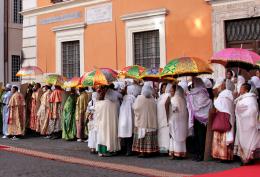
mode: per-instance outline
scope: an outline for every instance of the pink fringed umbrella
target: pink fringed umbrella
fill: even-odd
[[[223,65],[227,67],[239,67],[247,69],[249,69],[255,66],[257,62],[258,61],[260,60],[260,56],[256,53],[248,50],[247,49],[237,48],[226,48],[214,54],[210,61],[213,63],[218,63]]]

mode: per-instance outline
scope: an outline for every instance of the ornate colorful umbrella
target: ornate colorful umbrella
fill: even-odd
[[[93,71],[85,75],[84,78],[81,79],[81,83],[83,87],[91,86],[108,85],[117,79],[117,72],[111,69],[107,68],[103,68],[99,69],[96,69]]]
[[[132,65],[134,66],[129,66],[122,69],[122,73],[120,73],[126,77],[132,78],[135,79],[141,79],[141,76],[142,74],[145,70],[145,68],[141,66],[137,65]]]
[[[142,73],[140,78],[144,80],[155,81],[159,81],[161,77],[160,74],[161,73],[163,69],[161,68],[149,68],[151,69],[147,69]]]
[[[71,88],[76,87],[80,85],[81,78],[79,77],[74,77],[70,79],[69,80],[64,82],[63,87],[66,88]]]
[[[209,64],[202,60],[202,59],[195,57],[183,57],[175,59],[172,60],[166,65],[161,73],[162,78],[163,77],[168,76],[176,77],[185,76],[191,76],[201,74],[210,74],[213,72]]]
[[[223,65],[227,67],[238,67],[246,69],[250,69],[254,67],[260,59],[260,57],[257,53],[250,51],[246,49],[238,48],[226,48],[216,53],[212,56],[211,61],[213,63],[218,63]]]
[[[60,75],[56,74],[51,74],[47,76],[46,75],[45,81],[47,84],[56,85],[62,86],[66,80],[66,78]]]
[[[17,72],[16,76],[30,76],[39,75],[43,74],[43,72],[39,67],[35,66],[25,66],[27,67],[23,67]]]

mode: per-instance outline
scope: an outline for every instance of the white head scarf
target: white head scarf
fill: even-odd
[[[184,98],[184,91],[182,87],[178,85],[176,87],[175,95],[177,95],[183,98]]]
[[[127,86],[127,95],[135,95],[135,89],[136,89],[134,85],[129,85],[131,86]]]
[[[214,89],[215,89],[221,86],[225,80],[225,79],[220,77],[220,78],[217,79],[215,84],[213,88]]]
[[[153,89],[150,84],[144,84],[144,86],[142,88],[141,94],[147,98],[151,98],[153,93]]]
[[[165,90],[165,93],[169,94],[172,87],[172,84],[170,83],[168,83]]]
[[[214,105],[218,111],[230,114],[232,116],[234,113],[234,98],[232,92],[232,91],[226,89],[221,92],[220,93],[217,98],[214,102]]]
[[[260,88],[260,79],[256,76],[251,77],[251,80],[250,80],[254,85],[256,88]]]
[[[204,82],[206,88],[212,88],[213,86],[212,82],[207,78],[203,78],[203,82]]]
[[[105,99],[104,97],[105,100],[109,100],[113,102],[115,102],[119,101],[120,95],[120,93],[112,89],[108,89],[105,95]]]
[[[186,81],[181,81],[177,84],[183,88],[184,92],[187,92],[188,90],[188,82]]]
[[[134,84],[134,80],[132,79],[127,78],[127,79],[124,80],[127,86],[132,85]]]
[[[240,91],[241,86],[245,83],[245,78],[243,76],[239,75],[237,78],[237,87],[236,90],[238,94]]]

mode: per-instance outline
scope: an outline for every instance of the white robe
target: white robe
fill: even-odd
[[[260,147],[257,147],[259,143],[260,139],[260,133],[258,130],[258,113],[259,115],[258,105],[256,97],[257,96],[253,93],[247,93],[242,95],[235,100],[236,104],[235,112],[236,116],[237,133],[236,136],[235,145],[238,146],[238,150],[237,154],[241,157],[242,161],[246,163],[247,162],[253,158],[253,151]]]
[[[98,127],[95,113],[95,106],[97,99],[96,101],[97,94],[95,91],[92,95],[92,99],[88,104],[87,111],[89,114],[93,114],[92,120],[89,120],[88,125],[89,134],[88,135],[89,139],[88,137],[88,147],[93,149],[97,149],[98,148],[97,141],[97,131]]]
[[[119,120],[118,131],[118,137],[123,138],[127,138],[132,137],[133,133],[134,121],[134,115],[133,111],[132,106],[136,98],[132,95],[126,95],[123,97],[123,101],[120,108]]]
[[[187,105],[185,99],[183,95],[180,95],[176,92],[174,96],[171,99],[170,113],[169,126],[171,138],[170,139],[170,152],[179,153],[186,153],[186,139],[188,135],[188,114]]]
[[[169,132],[168,119],[166,110],[165,106],[166,102],[169,97],[169,94],[165,93],[161,95],[157,101],[157,112],[158,130],[158,144],[161,152],[162,151],[167,151],[169,150],[170,136]]]
[[[97,121],[98,127],[97,144],[106,146],[107,147],[107,151],[112,152],[114,152],[120,150],[120,148],[118,136],[118,110],[117,105],[116,103],[109,100],[103,100],[101,101],[97,101],[95,107],[95,114]]]
[[[9,113],[9,109],[8,105],[11,97],[12,95],[11,91],[9,91],[3,95],[3,101],[2,101],[4,105],[3,106],[3,110],[2,114],[3,118],[2,116],[3,122],[3,134],[7,136],[8,134],[8,121]]]
[[[234,99],[232,91],[228,90],[223,90],[218,96],[216,100],[214,101],[214,105],[216,109],[220,112],[228,113],[230,116],[230,117],[229,121],[232,127],[231,130],[225,133],[226,137],[226,145],[230,145],[229,144],[234,142],[234,130],[235,112],[234,103]]]

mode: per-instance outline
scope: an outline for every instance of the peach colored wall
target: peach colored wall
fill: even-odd
[[[37,20],[38,21],[37,30],[37,63],[39,67],[43,69],[44,72],[55,72],[56,66],[55,62],[56,54],[55,52],[56,48],[55,32],[52,31],[52,28],[60,26],[82,22],[84,18],[84,9],[82,8],[72,8],[74,9],[70,9],[62,11],[62,13],[67,14],[74,12],[81,12],[81,18],[74,19],[66,21],[48,24],[44,25],[38,23],[43,19],[63,15],[59,12],[56,12],[51,14],[47,14],[39,16]]]
[[[169,13],[166,17],[166,50],[167,62],[171,59],[185,55],[188,56],[196,56],[206,60],[208,60],[212,54],[211,23],[211,7],[203,0],[112,0],[113,6],[113,21],[111,22],[88,25],[85,30],[85,71],[91,70],[93,66],[100,67],[110,67],[115,69],[119,69],[125,66],[125,24],[120,17],[130,13],[162,8],[168,9]],[[59,23],[55,23],[47,25],[38,25],[38,63],[42,68],[46,68],[46,57],[48,61],[48,72],[55,72],[55,33],[50,30],[54,27],[84,21],[83,17],[82,19],[72,20]],[[39,16],[38,19],[51,17],[63,13],[81,11],[84,18],[85,7],[81,7],[59,12]]]
[[[38,8],[39,7],[43,7],[47,6],[52,5],[51,0],[38,0],[37,3]]]

